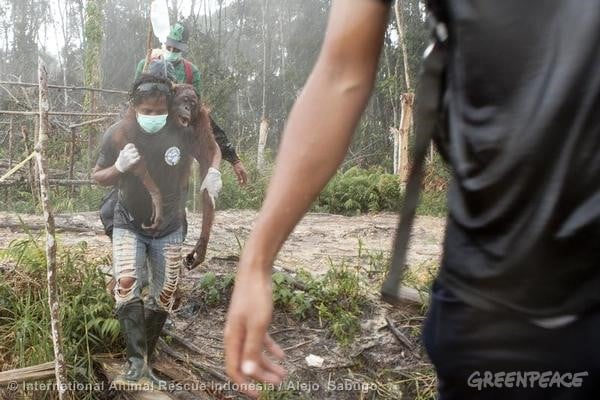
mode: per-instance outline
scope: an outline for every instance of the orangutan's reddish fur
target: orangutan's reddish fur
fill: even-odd
[[[215,154],[219,150],[212,131],[208,109],[200,104],[198,98],[192,85],[184,84],[179,84],[175,86],[174,98],[169,110],[170,117],[178,124],[180,115],[190,119],[189,127],[179,125],[181,129],[185,129],[187,133],[186,138],[188,148],[191,154],[199,163],[201,180],[205,177]],[[214,218],[214,207],[206,190],[203,190],[203,214],[201,235],[193,251],[186,256],[186,263],[191,270],[204,261],[211,229]],[[132,168],[132,173],[139,177],[150,195],[153,208],[152,224],[143,228],[153,230],[157,229],[162,220],[162,196],[158,187],[150,175],[141,153],[141,160]],[[135,111],[131,106],[119,124],[112,138],[115,146],[119,152],[128,143],[134,142],[137,133],[140,129],[136,122]],[[181,177],[180,186],[185,194],[187,193],[191,168],[192,158],[184,159],[184,172]]]

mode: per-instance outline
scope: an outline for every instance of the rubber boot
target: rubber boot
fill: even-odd
[[[115,386],[133,390],[141,390],[152,385],[148,375],[147,352],[147,347],[145,323],[143,302],[139,299],[123,304],[116,313],[121,326],[121,330],[125,336],[126,346],[126,352],[128,364],[127,371],[122,375],[116,377],[113,382]]]
[[[168,316],[168,312],[162,310],[158,310],[147,308],[145,308],[145,317],[147,340],[148,375],[153,382],[161,387],[166,384],[166,382],[155,376],[150,365],[153,359],[153,354],[164,324]]]

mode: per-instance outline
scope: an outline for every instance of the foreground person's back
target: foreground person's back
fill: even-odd
[[[449,195],[450,218],[441,280],[461,297],[484,307],[506,307],[534,316],[550,316],[582,312],[600,303],[600,104],[600,3],[595,0],[555,0],[533,1],[509,0],[446,0],[450,41],[449,80],[447,89],[448,123],[448,153],[455,175],[455,182]]]
[[[433,289],[432,301],[424,331],[425,344],[438,373],[441,399],[593,399],[599,390],[600,352],[591,343],[600,333],[600,73],[600,2],[593,0],[548,0],[540,1],[450,0],[441,2],[449,32],[448,80],[444,99],[447,112],[447,131],[441,135],[442,147],[453,169],[454,179],[449,194],[449,218],[440,273]]]

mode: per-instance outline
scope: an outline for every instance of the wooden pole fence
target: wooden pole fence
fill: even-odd
[[[128,94],[130,92],[120,90],[112,89],[94,88],[79,86],[74,86],[52,85],[48,85],[48,88],[56,89],[69,90],[80,90],[97,92],[104,93],[124,94]],[[10,85],[26,87],[38,87],[38,84],[34,83],[19,82],[11,81],[0,81],[0,85]]]
[[[76,186],[93,185],[97,185],[95,181],[86,179],[53,179],[49,178],[48,183],[52,186]],[[0,181],[0,187],[9,187],[14,185],[23,184],[27,184],[27,182],[23,180],[17,179],[7,180]]]
[[[50,115],[69,116],[97,117],[111,117],[118,116],[120,113],[92,113],[76,112],[54,111],[50,111],[46,114]],[[4,110],[0,110],[0,114],[9,115],[17,115],[26,116],[31,115],[36,116],[40,113],[36,111],[20,111]]]

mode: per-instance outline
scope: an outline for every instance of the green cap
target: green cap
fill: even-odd
[[[165,44],[167,46],[171,46],[183,52],[188,50],[187,40],[189,35],[187,29],[180,23],[175,23],[172,27]]]

